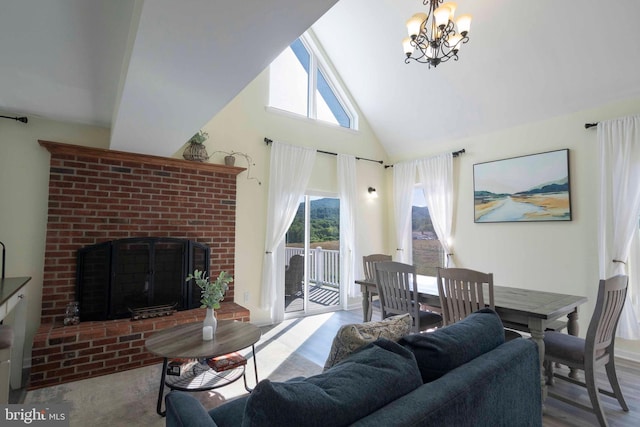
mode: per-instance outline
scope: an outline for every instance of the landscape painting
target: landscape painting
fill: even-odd
[[[571,221],[571,206],[569,168],[569,149],[554,151],[476,164],[473,168],[474,182],[474,219],[476,223],[550,221]]]

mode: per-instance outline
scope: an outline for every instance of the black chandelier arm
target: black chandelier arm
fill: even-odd
[[[468,42],[469,41],[469,37],[465,35],[454,45],[453,46],[449,45],[449,44],[448,40],[445,40],[445,46],[453,50],[459,51],[458,50],[460,49],[458,47]]]
[[[427,18],[424,22],[428,22],[430,17],[431,17],[432,13],[437,8],[437,4],[435,7],[431,7],[431,6],[428,7],[426,12]],[[427,6],[430,2],[433,3],[431,0],[423,0],[423,5]],[[439,4],[443,2],[445,0],[433,0],[438,4]]]
[[[450,46],[446,40],[432,48],[432,46],[421,41],[427,38],[420,37],[420,36],[411,41],[412,48],[414,46],[414,54],[405,58],[405,63],[409,64],[411,59],[412,60],[419,63],[425,63],[435,67],[442,62],[446,62],[452,58],[457,61],[459,59],[457,54],[459,50],[455,48],[462,43],[465,43],[470,39],[466,36],[459,40],[454,46]],[[428,49],[436,49],[432,51],[435,55],[431,57],[427,55]]]
[[[446,62],[449,58],[454,57],[458,58],[457,57],[457,52],[458,50],[451,49],[446,45],[442,44],[438,47],[437,51],[437,55],[436,56],[441,59],[441,62]],[[444,49],[449,49],[448,52]]]
[[[449,37],[456,34],[455,27],[455,25],[453,21],[449,20],[445,26],[441,28],[437,27],[437,28],[440,32],[440,37],[438,37],[440,44],[445,43]]]
[[[420,63],[424,63],[428,62],[422,58],[428,58],[426,54],[429,45],[424,43],[424,37],[419,37],[411,40],[411,45],[414,49],[414,54],[416,53],[420,54],[417,56],[413,55],[407,56],[404,62],[408,64],[410,59]]]

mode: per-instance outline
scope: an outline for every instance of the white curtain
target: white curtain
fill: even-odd
[[[425,159],[421,159],[416,162],[418,171],[419,180],[422,185],[430,216],[436,233],[445,253],[445,267],[453,267],[451,240],[453,213],[453,154],[447,153]]]
[[[598,238],[600,277],[605,278],[618,274],[628,274],[627,265],[632,240],[637,229],[640,212],[640,116],[633,116],[598,123],[597,131],[600,155],[600,209]],[[639,307],[633,305],[631,296],[640,290],[636,279],[630,286],[617,332],[618,336],[629,339],[640,339],[640,325],[638,321]]]
[[[356,161],[355,157],[350,155],[338,154],[337,159],[337,164],[338,184],[340,204],[340,280],[342,289],[347,289],[348,297],[355,297],[360,295],[360,289],[358,285],[357,288],[354,281],[355,257],[354,251],[355,245],[355,211],[357,203],[356,178]]]
[[[271,322],[281,322],[284,318],[284,276],[285,254],[284,240],[286,232],[292,223],[299,205],[300,199],[304,194],[315,160],[316,150],[274,142],[271,149],[267,223],[264,260],[263,264],[261,304],[264,310],[271,310]]]
[[[393,182],[394,212],[396,232],[396,261],[409,264],[413,264],[412,253],[411,229],[412,207],[412,199],[416,176],[416,161],[410,161],[395,164],[393,168]]]

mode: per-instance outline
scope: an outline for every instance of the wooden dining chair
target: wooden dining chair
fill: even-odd
[[[544,338],[545,350],[544,367],[548,385],[552,385],[555,377],[586,388],[591,402],[591,408],[579,402],[548,389],[548,395],[557,399],[595,414],[601,426],[608,426],[600,401],[599,393],[616,398],[624,412],[629,410],[621,391],[616,373],[614,351],[615,334],[626,297],[628,282],[628,275],[618,275],[604,280],[600,279],[595,309],[588,327],[586,338],[582,338],[558,332],[546,332]],[[553,372],[554,362],[569,366],[567,367],[584,371],[584,382],[562,374]],[[596,385],[595,370],[604,364],[606,372],[612,391],[601,389]]]
[[[375,282],[376,278],[375,264],[379,262],[392,261],[392,256],[385,254],[371,254],[363,256],[363,260],[364,276],[366,281]]]
[[[482,308],[490,308],[495,311],[493,274],[462,268],[437,268],[437,282],[444,326],[449,325],[465,318],[470,314]],[[505,328],[505,340],[509,340],[522,337],[519,333]]]
[[[379,262],[392,261],[392,256],[385,254],[371,254],[363,256],[363,265],[365,281],[371,282],[375,283],[376,279],[375,264]],[[375,307],[379,310],[381,310],[381,306],[380,301],[378,297],[369,293],[369,311],[373,307]],[[370,314],[367,318],[371,318]]]
[[[436,313],[429,311],[420,310],[420,304],[414,298],[418,293],[416,271],[415,266],[398,262],[390,261],[376,263],[376,282],[381,305],[382,315],[383,319],[394,315],[408,313],[411,315],[413,321],[412,332],[418,332],[437,327],[442,325],[442,316]]]

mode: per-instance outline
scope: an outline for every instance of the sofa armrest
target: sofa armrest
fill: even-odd
[[[199,401],[187,393],[178,391],[172,391],[165,396],[166,414],[166,427],[218,427],[206,410]]]

